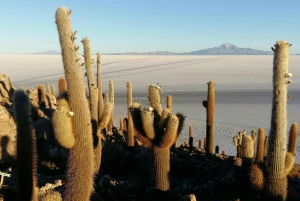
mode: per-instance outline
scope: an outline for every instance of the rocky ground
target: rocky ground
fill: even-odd
[[[170,194],[159,192],[154,189],[153,170],[153,161],[151,149],[142,146],[138,146],[131,148],[126,147],[125,142],[120,138],[120,135],[111,135],[103,144],[102,161],[100,174],[95,179],[95,193],[90,200],[115,201],[142,201],[159,200],[166,200],[165,197],[170,196],[172,200],[176,201],[185,200],[198,200],[225,201],[242,199],[244,195],[252,195],[259,201],[259,193],[247,187],[243,181],[243,172],[241,167],[242,161],[237,157],[218,154],[214,154],[211,160],[207,158],[204,152],[195,148],[183,147],[173,148],[171,152],[171,169],[170,174],[171,190]],[[50,190],[54,190],[60,193],[64,192],[64,175],[67,152],[53,141],[46,143],[38,140],[39,154],[39,159],[43,159],[38,165],[38,193],[45,193]],[[1,172],[6,172],[11,173],[11,177],[5,177],[1,192],[4,201],[17,200],[16,193],[16,174],[14,169],[5,169],[3,164]],[[300,165],[295,163],[294,168],[288,177],[288,201],[300,200]],[[45,147],[43,150],[41,146]]]

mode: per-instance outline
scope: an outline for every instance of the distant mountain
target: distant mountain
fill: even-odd
[[[227,43],[225,43],[220,46],[206,49],[183,53],[178,53],[167,51],[144,52],[131,52],[119,53],[107,54],[110,55],[271,55],[274,53],[271,51],[265,51],[248,48],[240,48],[234,45]]]
[[[274,53],[271,51],[265,51],[248,48],[240,48],[234,45],[227,43],[225,43],[220,46],[206,49],[194,51],[186,53],[184,54],[189,55],[271,55]]]
[[[54,55],[61,54],[61,52],[53,50],[49,50],[47,51],[35,53],[31,53],[33,54],[37,54],[50,55]]]

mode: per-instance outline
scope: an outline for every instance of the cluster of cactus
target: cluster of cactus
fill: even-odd
[[[167,108],[163,110],[161,105],[162,101],[160,94],[162,93],[161,87],[155,84],[150,84],[152,85],[148,85],[149,89],[149,95],[150,107],[144,108],[138,103],[133,103],[130,109],[132,116],[135,129],[136,129],[138,138],[145,144],[152,148],[154,153],[155,181],[155,188],[162,191],[169,191],[170,187],[169,177],[170,165],[170,148],[175,142],[178,136],[182,129],[184,122],[184,116],[180,113],[175,114],[177,115],[172,114],[170,110]]]

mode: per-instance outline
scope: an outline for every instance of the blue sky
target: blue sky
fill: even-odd
[[[300,53],[300,0],[294,0],[249,0],[245,1],[233,0],[213,0],[209,1],[193,0],[118,0],[97,0],[93,1],[85,0],[60,0],[43,1],[39,0],[1,0],[0,13],[0,23],[1,27],[0,36],[0,54],[18,54],[38,52],[49,50],[61,51],[54,17],[57,7],[66,6],[73,11],[71,17],[73,31],[77,30],[78,39],[87,36],[91,41],[91,48],[93,53],[99,52],[104,53],[162,51],[186,52],[218,46],[224,43],[230,43],[242,47],[250,47],[255,49],[268,50],[277,40],[284,39],[293,44],[290,53]],[[76,44],[82,46],[81,41],[77,40]]]

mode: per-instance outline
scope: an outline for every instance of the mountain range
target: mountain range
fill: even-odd
[[[169,51],[165,51],[145,52],[134,52],[114,53],[103,53],[103,55],[271,55],[274,53],[271,51],[267,51],[259,50],[248,48],[241,48],[229,43],[225,43],[221,45],[220,46],[211,48],[193,51],[189,52],[179,53]],[[34,53],[32,54],[39,54],[50,55],[61,54],[60,52],[52,50],[49,50],[44,52]],[[300,54],[295,54],[298,55]]]

